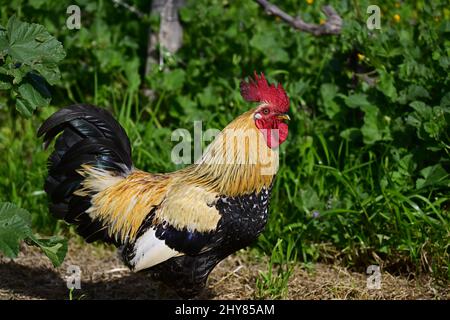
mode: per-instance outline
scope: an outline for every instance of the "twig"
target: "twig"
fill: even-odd
[[[104,275],[114,273],[128,271],[130,270],[127,268],[122,267],[118,267],[113,269],[105,271],[94,272],[93,275]]]
[[[336,34],[340,34],[341,32],[343,20],[335,10],[334,8],[328,5],[324,6],[322,10],[327,17],[327,21],[323,24],[317,24],[307,23],[299,17],[293,17],[288,14],[275,5],[266,0],[255,0],[269,15],[273,15],[278,17],[296,29],[314,34],[316,36]]]
[[[117,268],[116,268],[103,272],[105,274],[113,273],[118,272],[129,271],[129,269],[127,268],[119,267]]]
[[[237,275],[237,274],[244,266],[241,265],[236,268],[236,269],[232,271],[227,274],[214,284],[214,287],[218,287],[216,286],[221,283],[225,280],[229,278],[229,277],[233,275]]]
[[[121,0],[112,0],[115,6],[121,6],[128,10],[129,11],[135,14],[140,18],[142,19],[145,15],[145,14],[135,7]]]

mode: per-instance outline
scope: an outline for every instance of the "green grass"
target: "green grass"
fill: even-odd
[[[395,162],[396,155],[389,154],[394,152],[389,145],[383,145],[377,154],[367,146],[357,151],[349,149],[349,144],[343,140],[333,144],[320,134],[304,137],[296,149],[291,140],[285,148],[284,163],[281,167],[274,190],[274,205],[272,217],[260,246],[270,255],[273,244],[280,236],[288,241],[297,243],[298,255],[305,261],[320,259],[342,261],[348,266],[363,270],[370,264],[380,264],[394,273],[409,272],[432,271],[437,278],[449,279],[449,246],[450,240],[448,207],[450,198],[444,189],[438,192],[428,189],[415,188],[412,173],[406,170],[400,171],[398,167],[403,165],[402,160]],[[403,183],[395,183],[394,179],[398,179],[401,171]],[[294,120],[305,123],[305,119],[298,117]],[[298,166],[293,166],[293,161],[299,161]],[[319,217],[313,217],[313,212],[319,213]],[[300,154],[300,159],[294,157]]]
[[[294,270],[297,253],[295,249],[295,242],[290,242],[284,245],[283,240],[279,239],[274,247],[267,266],[267,271],[261,272],[259,278],[257,279],[255,297],[258,299],[282,299],[286,298],[289,280],[292,275]]]
[[[48,213],[46,201],[46,195],[43,190],[43,186],[46,173],[46,163],[49,152],[43,151],[42,142],[37,139],[36,135],[38,123],[42,121],[43,117],[38,117],[31,120],[25,120],[20,117],[15,117],[8,112],[1,115],[2,126],[0,129],[0,172],[2,173],[0,177],[0,201],[11,202],[21,207],[26,208],[32,213],[32,221],[35,228],[40,231],[50,234],[57,231],[57,225],[55,221]],[[48,109],[47,114],[52,110]]]

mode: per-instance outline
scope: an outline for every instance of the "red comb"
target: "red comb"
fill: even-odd
[[[279,112],[284,113],[288,112],[289,108],[289,99],[284,89],[280,83],[277,87],[273,84],[269,85],[263,73],[259,77],[255,70],[254,75],[254,79],[250,78],[249,82],[242,81],[240,85],[240,89],[242,97],[247,101],[254,102],[264,102],[269,104]]]

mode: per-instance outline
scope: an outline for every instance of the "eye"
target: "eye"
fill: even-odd
[[[268,113],[269,115],[269,109],[267,108],[265,108],[262,110],[263,114],[267,115]]]

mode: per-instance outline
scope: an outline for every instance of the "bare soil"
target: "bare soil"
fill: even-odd
[[[58,268],[54,268],[46,257],[36,248],[24,245],[18,257],[13,260],[0,256],[0,299],[69,299],[70,295],[66,285],[67,271],[70,265],[80,266],[81,272],[81,289],[73,292],[73,299],[178,299],[175,295],[159,284],[151,281],[145,273],[132,273],[122,263],[114,250],[107,246],[82,244],[78,241],[70,241],[69,251],[64,263]],[[429,276],[414,278],[393,276],[386,272],[382,272],[382,289],[367,289],[367,275],[362,273],[352,272],[338,265],[316,264],[309,268],[302,267],[299,263],[290,279],[286,299],[450,299],[450,288],[437,286]],[[261,272],[267,271],[267,263],[260,259],[256,259],[245,250],[230,257],[219,264],[210,276],[207,288],[198,299],[253,299],[257,297],[256,280]]]

